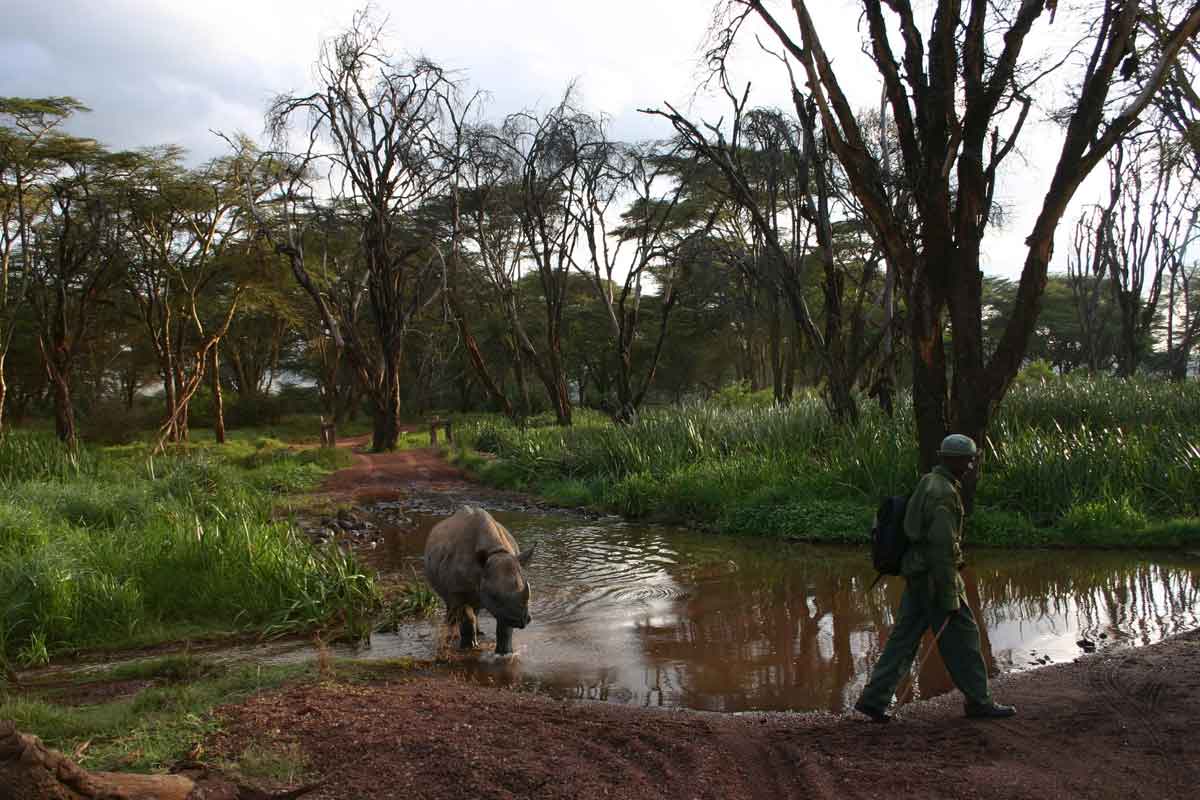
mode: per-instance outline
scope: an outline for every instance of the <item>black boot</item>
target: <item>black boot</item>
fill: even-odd
[[[868,717],[875,723],[888,723],[891,719],[891,715],[885,710],[872,707],[864,704],[862,700],[860,700],[854,704],[854,710]]]
[[[992,702],[984,704],[967,703],[964,707],[965,715],[970,718],[989,719],[999,719],[1011,717],[1016,714],[1016,707]]]

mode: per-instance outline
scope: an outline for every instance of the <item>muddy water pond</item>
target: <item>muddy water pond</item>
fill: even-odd
[[[440,617],[406,623],[395,633],[375,635],[369,648],[337,653],[358,658],[447,658],[456,672],[479,682],[516,686],[563,697],[730,712],[754,710],[843,710],[853,703],[893,621],[903,581],[894,578],[868,593],[873,576],[864,549],[751,541],[623,522],[496,512],[525,549],[537,543],[537,555],[526,571],[532,584],[532,625],[514,634],[515,658],[492,656],[496,622],[483,613],[484,650],[461,656]],[[1084,652],[1077,642],[1086,639],[1098,648],[1139,646],[1200,625],[1200,557],[1193,555],[987,550],[971,553],[972,566],[965,572],[969,600],[984,631],[983,649],[992,674],[1070,660]],[[419,569],[425,536],[436,518],[419,517],[414,528],[395,531],[388,539],[386,558],[395,569]],[[918,675],[914,695],[929,697],[953,688],[936,653]]]

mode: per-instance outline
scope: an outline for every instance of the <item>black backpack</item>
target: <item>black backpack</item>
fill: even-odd
[[[872,563],[878,574],[868,591],[876,585],[883,575],[900,575],[902,559],[909,545],[909,541],[904,529],[904,521],[909,496],[892,496],[884,498],[879,507],[871,533],[871,551]]]

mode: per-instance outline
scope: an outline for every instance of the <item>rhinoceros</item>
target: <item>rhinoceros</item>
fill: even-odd
[[[461,649],[478,647],[476,610],[484,607],[496,617],[497,624],[495,653],[502,655],[512,653],[512,628],[524,628],[532,620],[528,608],[530,588],[522,570],[533,555],[534,547],[520,553],[512,535],[485,510],[466,506],[437,524],[429,533],[424,552],[424,569],[427,580],[447,606],[447,622],[459,621]]]

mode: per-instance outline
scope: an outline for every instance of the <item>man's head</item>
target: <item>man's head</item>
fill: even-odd
[[[951,434],[944,438],[938,451],[942,464],[960,479],[974,467],[978,454],[978,448],[972,439],[962,434]]]

